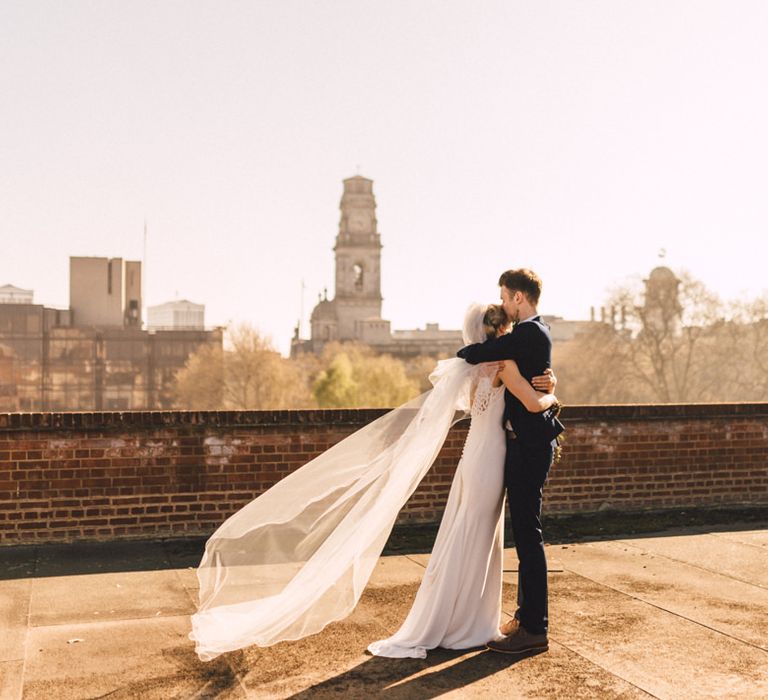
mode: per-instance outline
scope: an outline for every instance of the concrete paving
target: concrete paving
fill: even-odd
[[[0,700],[104,698],[116,699],[219,698],[435,698],[768,698],[768,521],[741,528],[724,526],[548,545],[551,621],[549,652],[516,658],[476,649],[463,651],[434,650],[426,659],[390,660],[366,655],[366,644],[396,631],[411,604],[429,556],[421,554],[382,557],[359,605],[350,617],[309,638],[264,649],[248,648],[201,664],[187,635],[197,593],[196,569],[203,542],[178,540],[0,548]],[[504,615],[514,613],[516,590],[516,558],[512,549],[505,554]]]

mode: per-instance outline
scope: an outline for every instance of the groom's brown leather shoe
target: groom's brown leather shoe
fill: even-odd
[[[492,641],[487,644],[487,648],[493,651],[509,654],[519,654],[532,651],[546,651],[548,648],[548,638],[546,634],[531,634],[523,627],[518,625],[517,629],[511,634],[499,641]]]
[[[514,617],[502,624],[499,629],[500,634],[507,636],[512,634],[518,629],[519,625],[519,620]]]

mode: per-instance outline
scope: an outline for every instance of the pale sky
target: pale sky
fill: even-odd
[[[373,179],[382,241],[383,315],[399,330],[435,322],[458,329],[468,302],[496,300],[498,274],[509,267],[530,266],[545,279],[540,311],[579,320],[604,301],[607,291],[630,275],[647,274],[666,248],[665,265],[688,270],[725,298],[765,293],[768,220],[768,4],[763,0],[512,1],[330,0],[48,2],[0,0],[0,283],[34,289],[36,304],[68,306],[68,257],[75,254],[141,259],[144,218],[149,222],[145,302],[151,305],[182,297],[206,305],[206,326],[246,320],[271,336],[284,353],[300,311],[302,278],[306,285],[304,321],[323,286],[333,290],[333,242],[337,231],[343,179],[358,173]]]

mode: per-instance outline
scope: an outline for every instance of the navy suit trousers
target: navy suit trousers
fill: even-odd
[[[547,566],[542,535],[541,514],[543,487],[552,464],[555,443],[542,443],[526,444],[518,440],[508,440],[505,464],[505,482],[518,561],[518,606],[515,616],[527,631],[534,634],[546,633],[548,626]]]

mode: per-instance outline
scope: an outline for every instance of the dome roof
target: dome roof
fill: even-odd
[[[311,321],[326,320],[336,320],[337,318],[335,304],[335,300],[329,301],[331,300],[324,299],[319,302],[312,311],[311,317]]]
[[[649,276],[649,281],[660,283],[674,283],[678,282],[678,279],[672,270],[664,265],[653,269]]]
[[[374,181],[370,179],[358,174],[355,175],[349,178],[344,179],[343,182],[363,181],[372,183]]]

